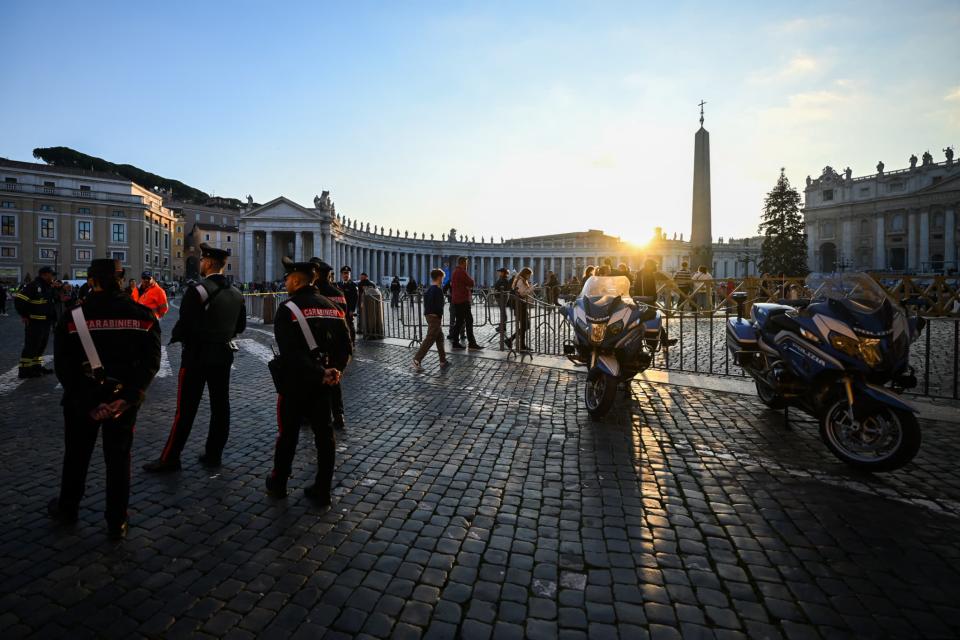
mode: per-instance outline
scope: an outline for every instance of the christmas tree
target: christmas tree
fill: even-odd
[[[765,197],[762,220],[758,231],[764,235],[759,269],[761,273],[777,276],[798,277],[804,276],[809,272],[806,259],[807,241],[800,209],[801,196],[796,189],[792,188],[785,174],[783,168],[776,185]]]

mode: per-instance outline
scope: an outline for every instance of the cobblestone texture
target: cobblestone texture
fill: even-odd
[[[270,337],[251,329],[244,337],[233,380],[233,426],[222,469],[210,473],[198,465],[208,414],[203,406],[179,475],[145,476],[139,465],[157,455],[170,427],[179,350],[168,349],[169,370],[155,381],[136,429],[130,537],[121,545],[107,542],[103,527],[103,467],[99,452],[94,458],[78,525],[58,529],[43,512],[59,481],[62,434],[56,380],[0,381],[0,465],[4,470],[0,524],[0,622],[4,638],[49,637],[606,638],[677,638],[958,637],[960,630],[960,441],[953,426],[924,422],[925,443],[915,463],[897,473],[868,478],[851,473],[821,446],[811,422],[799,419],[789,427],[752,397],[636,382],[604,422],[590,422],[580,404],[580,376],[556,369],[452,355],[453,367],[440,372],[432,355],[421,375],[409,370],[410,351],[365,343],[345,380],[349,427],[339,440],[334,509],[320,515],[298,490],[311,480],[311,438],[302,437],[288,499],[274,502],[262,492],[275,436],[275,399],[265,366]],[[0,374],[15,367],[20,345],[16,318],[0,318]]]

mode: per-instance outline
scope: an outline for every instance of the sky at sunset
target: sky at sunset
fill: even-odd
[[[888,170],[906,167],[908,156],[929,150],[940,162],[943,148],[960,142],[960,2],[662,3],[629,2],[459,3],[184,2],[124,3],[5,1],[1,156],[30,161],[33,147],[63,145],[119,163],[129,163],[219,195],[269,200],[281,194],[309,207],[314,195],[329,189],[340,214],[376,225],[435,233],[454,227],[470,235],[513,237],[598,228],[633,241],[646,241],[655,226],[689,236],[694,134],[698,127],[698,101],[707,100],[705,126],[711,133],[714,237],[754,235],[765,193],[774,185],[781,166],[801,190],[807,173],[816,177],[826,164],[864,176],[882,159]]]

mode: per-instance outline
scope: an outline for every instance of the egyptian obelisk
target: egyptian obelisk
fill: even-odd
[[[690,270],[694,271],[703,264],[712,273],[711,189],[710,184],[710,161],[709,132],[703,128],[703,106],[706,102],[700,101],[700,127],[695,136],[692,215]]]

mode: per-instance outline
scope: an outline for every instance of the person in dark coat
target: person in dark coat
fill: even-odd
[[[335,304],[346,316],[347,308],[347,300],[343,292],[332,283],[332,267],[317,257],[313,257],[309,261],[315,265],[316,273],[315,285],[320,294]],[[339,382],[330,386],[332,421],[334,429],[341,430],[345,429],[344,408],[341,386]]]
[[[395,308],[399,307],[399,297],[402,291],[402,287],[398,276],[394,276],[390,286],[391,298],[391,307]]]
[[[331,489],[335,459],[335,435],[330,423],[331,408],[328,387],[338,383],[353,351],[343,312],[313,286],[315,267],[309,262],[286,264],[287,272],[285,282],[290,298],[278,308],[275,318],[274,329],[279,352],[280,369],[277,403],[278,435],[276,440],[273,469],[265,481],[268,495],[278,498],[285,497],[302,422],[308,422],[314,431],[317,460],[316,480],[305,489],[305,494],[323,508],[330,507]],[[312,350],[297,315],[302,317],[316,345]]]
[[[509,272],[505,266],[497,270],[498,278],[494,284],[494,289],[500,313],[500,321],[496,331],[499,333],[505,333],[507,320],[507,308],[510,300],[511,288],[511,282],[508,276]]]
[[[351,279],[352,272],[349,266],[345,265],[340,268],[341,279],[336,286],[342,293],[346,302],[346,319],[351,338],[351,342],[355,342],[355,337],[356,331],[354,319],[357,312],[359,297],[359,290],[356,284]]]
[[[106,518],[109,536],[118,540],[126,535],[130,482],[130,455],[137,412],[144,399],[146,390],[160,366],[161,351],[159,322],[148,309],[132,301],[121,289],[123,270],[118,261],[100,258],[93,261],[88,272],[94,279],[94,289],[83,304],[68,312],[57,326],[54,345],[56,374],[63,388],[62,404],[64,416],[65,445],[60,494],[48,503],[48,514],[65,525],[77,521],[80,502],[85,492],[85,482],[90,460],[98,435],[102,430],[106,483]],[[86,334],[91,342],[86,349],[83,343]]]
[[[209,390],[210,420],[204,453],[198,459],[206,467],[215,468],[221,465],[223,451],[229,435],[230,413],[229,391],[230,375],[235,349],[231,340],[246,328],[246,310],[242,294],[226,280],[223,274],[229,252],[201,243],[200,273],[205,279],[188,289],[183,296],[178,320],[171,333],[171,343],[181,342],[183,346],[178,380],[177,405],[171,430],[160,457],[142,467],[149,472],[169,472],[181,469],[181,454],[191,431],[205,387]]]
[[[49,267],[43,267],[39,270],[37,278],[20,289],[14,296],[14,305],[24,325],[24,343],[19,364],[18,378],[31,378],[53,373],[53,370],[42,366],[44,353],[48,344],[51,326],[55,319],[56,310],[54,305],[52,284],[54,280],[53,270]]]

